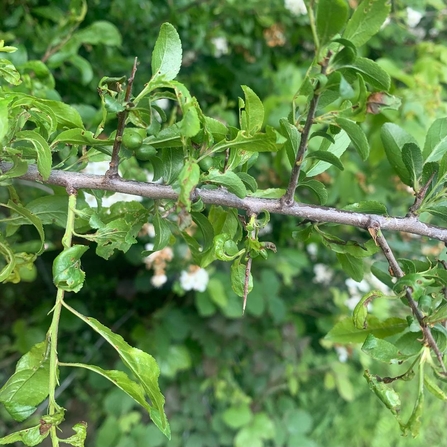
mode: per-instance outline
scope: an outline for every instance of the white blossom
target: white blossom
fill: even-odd
[[[171,261],[173,257],[173,251],[171,247],[166,247],[161,250],[156,251],[147,256],[144,260],[149,269],[153,264],[157,264],[163,262],[165,263]],[[149,243],[145,245],[145,249],[149,250],[153,249],[154,245]]]
[[[152,243],[146,243],[144,247],[146,251],[152,251],[154,248],[154,244]]]
[[[158,288],[165,284],[167,280],[167,276],[164,274],[158,274],[151,277],[151,283],[154,287]]]
[[[269,222],[263,227],[259,229],[258,235],[261,236],[268,234],[269,234],[272,232],[273,228],[272,224]]]
[[[155,228],[153,224],[152,223],[148,223],[147,228],[147,235],[152,238],[154,238],[156,234],[155,232]]]
[[[326,285],[329,284],[333,276],[333,272],[328,266],[324,264],[318,263],[313,266],[313,269],[315,277],[314,276],[313,282],[320,284]]]
[[[223,55],[228,54],[229,50],[228,43],[227,39],[224,37],[215,37],[211,39],[211,41],[215,48],[215,57],[220,57]]]
[[[168,110],[169,108],[169,100],[165,98],[160,98],[153,102],[157,105],[157,106],[164,110]]]
[[[202,292],[205,291],[209,280],[209,276],[206,270],[202,268],[195,266],[191,266],[189,271],[182,270],[180,278],[180,285],[185,291],[194,290]]]
[[[351,310],[353,310],[363,295],[372,290],[378,290],[385,294],[390,294],[390,289],[373,275],[370,273],[364,276],[366,277],[360,282],[358,282],[350,278],[345,281],[350,297],[346,300],[345,305]],[[371,304],[367,307],[370,308]]]
[[[419,23],[423,16],[422,12],[417,11],[410,7],[406,7],[407,17],[407,24],[409,28],[415,28]]]
[[[292,14],[297,16],[307,14],[307,10],[305,4],[303,0],[284,0],[284,2],[285,8],[289,10]]]
[[[114,204],[121,201],[124,202],[136,201],[141,202],[144,197],[117,192],[112,195],[107,197],[102,197],[101,202],[103,207],[108,208]],[[83,171],[83,172],[87,174],[100,175],[104,175],[109,168],[109,161],[100,161],[98,162],[90,162]],[[84,192],[84,196],[87,203],[91,208],[97,208],[97,202],[94,196]]]
[[[309,254],[312,258],[316,256],[318,252],[318,245],[315,243],[311,243],[307,245],[306,249]]]
[[[391,22],[391,18],[389,17],[387,17],[381,26],[380,30],[381,28],[381,30],[388,26]]]
[[[338,358],[340,362],[345,363],[348,359],[348,355],[349,357],[348,351],[345,346],[335,346],[334,348],[337,354]]]

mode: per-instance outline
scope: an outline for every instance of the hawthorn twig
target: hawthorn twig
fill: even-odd
[[[227,191],[222,189],[211,190],[197,189],[196,194],[206,205],[219,205],[259,213],[266,211],[277,214],[286,215],[315,222],[333,223],[365,229],[369,228],[372,220],[377,222],[380,229],[384,230],[404,232],[423,236],[442,241],[447,243],[447,229],[422,222],[415,217],[398,217],[384,216],[346,211],[328,207],[295,202],[288,207],[279,199],[256,198],[248,196],[242,199]],[[157,199],[178,200],[178,194],[171,186],[126,180],[119,178],[105,179],[105,176],[57,170],[53,170],[47,180],[43,181],[36,165],[29,165],[27,173],[17,178],[65,187],[71,185],[77,189],[95,189],[125,193],[146,198]],[[12,168],[12,163],[0,162],[0,172],[4,173]]]
[[[128,113],[128,104],[130,100],[133,84],[137,68],[137,58],[135,57],[131,75],[128,80],[126,90],[124,101],[125,105],[125,110],[117,114],[118,118],[117,130],[113,146],[112,153],[109,170],[107,171],[105,175],[107,179],[118,177],[119,153],[122,137],[124,130]]]
[[[247,298],[249,293],[249,284],[251,269],[252,263],[252,259],[249,252],[248,252],[247,257],[247,262],[245,270],[244,290],[243,303],[243,315],[245,312],[247,302]]]
[[[301,139],[291,174],[287,190],[282,199],[284,204],[291,206],[294,202],[294,196],[298,185],[298,181],[304,156],[308,147],[309,134],[314,120],[320,96],[318,91],[320,82],[317,82],[313,96],[310,102],[309,109],[305,124],[301,134]],[[321,74],[325,75],[326,73],[329,61],[329,54],[321,63]]]
[[[447,370],[443,361],[443,356],[431,332],[431,330],[418,306],[417,302],[413,298],[411,287],[405,287],[405,294],[407,301],[423,332],[425,341],[435,354],[444,373],[447,373]],[[372,219],[372,220],[368,229],[375,242],[381,249],[387,261],[394,276],[398,278],[406,276],[397,261],[388,243],[381,230],[380,225],[377,220]]]
[[[407,217],[413,216],[413,217],[417,215],[417,211],[420,207],[427,193],[429,187],[433,180],[436,173],[437,172],[433,172],[432,174],[425,185],[415,194],[415,200],[413,204],[409,209],[409,212],[407,213]]]

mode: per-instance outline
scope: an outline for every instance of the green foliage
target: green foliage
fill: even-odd
[[[445,94],[445,19],[439,2],[397,2],[391,13],[388,0],[362,0],[354,10],[346,0],[306,0],[307,15],[280,1],[162,3],[109,1],[96,5],[77,0],[48,5],[32,0],[16,7],[8,5],[0,37],[0,210],[0,275],[5,322],[0,338],[6,369],[2,370],[0,444],[37,445],[49,436],[52,444],[116,446],[181,446],[403,445],[397,430],[435,445],[446,436],[436,417],[446,399],[444,356],[447,346],[445,289],[447,285],[445,248],[436,242],[445,241],[447,150]],[[427,12],[418,28],[434,37],[430,41],[419,38],[406,6]],[[76,421],[63,407],[71,397],[90,406]],[[78,375],[65,396],[56,393],[57,383],[71,383],[69,368]],[[417,234],[421,241],[388,232],[387,228]],[[31,425],[12,433],[11,419]],[[66,417],[75,434],[62,439]],[[98,162],[109,165],[102,172],[88,175]],[[87,439],[87,426],[85,419],[98,428]],[[100,315],[113,329],[86,315]],[[398,422],[391,427],[387,412]],[[119,199],[115,192],[133,194]],[[90,329],[101,337],[96,344]]]

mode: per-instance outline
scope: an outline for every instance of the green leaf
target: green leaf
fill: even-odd
[[[148,144],[157,148],[166,148],[181,147],[183,146],[181,138],[182,136],[182,129],[176,124],[171,125],[173,126],[166,127],[160,131],[157,135],[152,135],[144,139],[143,142],[144,144]]]
[[[16,260],[15,255],[13,251],[10,246],[0,232],[0,255],[6,260],[6,264],[0,271],[0,282],[8,281],[10,277],[13,273],[16,266]]]
[[[447,222],[447,206],[439,205],[434,205],[427,208],[424,208],[424,212],[425,211],[438,218],[445,222]]]
[[[213,227],[207,217],[202,214],[194,211],[191,215],[193,220],[196,224],[202,233],[203,237],[203,252],[209,249],[213,244],[213,240],[215,235]]]
[[[316,194],[321,205],[324,205],[327,201],[328,197],[328,193],[326,188],[323,183],[320,182],[316,180],[310,179],[311,180],[306,179],[306,180],[300,182],[298,186],[298,189],[302,187],[303,187],[307,188],[311,190]]]
[[[15,372],[0,390],[0,401],[8,412],[15,420],[20,422],[26,419],[35,412],[37,406],[47,398],[49,386],[49,366],[48,343],[45,341],[34,345],[17,363]]]
[[[153,76],[162,76],[167,81],[173,80],[177,75],[180,70],[182,59],[182,48],[180,38],[175,28],[169,23],[163,23],[160,30],[152,55],[152,60],[151,64]]]
[[[12,100],[8,98],[4,98],[0,100],[0,142],[1,142],[8,132],[9,128],[8,115],[8,106],[11,101]]]
[[[388,91],[390,87],[391,81],[390,77],[387,72],[383,69],[375,62],[369,59],[361,57],[357,57],[354,62],[345,65],[339,69],[343,73],[347,69],[353,70],[361,75],[364,79],[367,82],[377,89],[380,90]]]
[[[368,383],[370,388],[392,413],[393,415],[398,416],[400,409],[401,404],[399,396],[393,389],[381,381],[375,376],[371,375],[368,370],[364,370],[364,376]]]
[[[44,251],[45,234],[43,228],[41,220],[36,216],[28,209],[19,204],[14,203],[13,201],[9,200],[7,204],[0,204],[0,206],[6,207],[10,209],[24,218],[26,224],[32,224],[36,229],[39,235],[41,243],[39,249],[36,254],[39,255]],[[11,219],[14,223],[15,218],[12,214]]]
[[[329,141],[330,143],[335,144],[335,140],[334,137],[325,130],[318,130],[314,132],[313,132],[309,138],[309,140],[316,137],[321,137]]]
[[[426,137],[423,151],[423,155],[426,163],[439,161],[447,151],[447,117],[443,117],[438,119],[433,122],[428,131]]]
[[[200,130],[200,122],[197,110],[195,104],[193,102],[182,105],[183,119],[177,123],[178,126],[183,136],[188,137],[194,137]]]
[[[40,101],[47,106],[51,108],[57,119],[58,127],[61,128],[82,128],[84,127],[82,119],[79,113],[76,109],[65,103],[60,101],[49,100],[45,100],[41,99]]]
[[[167,219],[160,217],[159,213],[156,213],[153,218],[153,222],[155,234],[154,243],[154,251],[160,250],[167,246],[170,240],[171,234],[172,234]]]
[[[243,254],[244,250],[238,250],[238,246],[233,240],[229,233],[220,233],[215,236],[213,242],[214,247],[217,259],[224,261],[229,261],[233,260],[242,254]]]
[[[405,437],[409,431],[413,437],[416,437],[419,433],[420,428],[421,424],[421,418],[423,410],[424,397],[423,390],[421,390],[416,401],[413,411],[407,423],[408,424],[401,424],[402,433]]]
[[[2,58],[0,60],[0,78],[4,78],[6,82],[13,85],[18,85],[22,82],[20,78],[20,74],[15,67],[9,60]]]
[[[412,143],[406,143],[402,148],[402,160],[410,175],[411,181],[412,182],[411,186],[417,191],[419,188],[419,184],[418,180],[421,175],[423,162],[421,150],[416,144]]]
[[[398,349],[401,354],[408,357],[416,355],[420,353],[423,348],[424,339],[421,331],[417,332],[409,332],[405,333],[394,342],[394,344]]]
[[[84,238],[94,241],[98,244],[96,250],[97,255],[107,259],[114,253],[114,250],[120,250],[125,253],[129,250],[131,246],[137,242],[136,238],[141,228],[147,221],[147,210],[139,203],[134,201],[132,202],[118,202],[114,204],[109,208],[108,215],[109,222],[104,224],[96,213],[92,215],[89,222],[92,228],[98,228],[97,232],[93,234],[83,234]]]
[[[343,76],[341,76],[340,83],[339,91],[341,99],[353,99],[355,96],[355,92],[353,88],[346,80]]]
[[[412,186],[412,179],[402,158],[402,149],[405,144],[410,143],[417,144],[413,137],[396,124],[391,123],[387,123],[382,126],[381,133],[381,137],[385,152],[389,162],[398,175],[402,182],[409,186]]]
[[[367,327],[368,306],[375,298],[382,297],[383,293],[379,291],[371,291],[363,296],[359,301],[355,307],[353,312],[353,316],[352,318],[354,326],[358,329],[366,329]]]
[[[377,338],[373,334],[369,334],[366,339],[362,346],[361,350],[374,359],[380,361],[387,363],[391,363],[395,364],[404,360],[408,358],[408,356],[403,355],[395,345],[385,340]]]
[[[62,132],[52,141],[52,147],[59,143],[73,145],[103,146],[113,144],[113,140],[107,140],[95,138],[93,132],[86,130],[82,128],[72,128],[74,129],[69,129]]]
[[[249,135],[252,135],[259,131],[262,127],[264,119],[264,107],[261,100],[251,88],[247,86],[243,85],[241,87],[244,92],[245,99],[244,104],[244,110],[241,110],[242,117],[241,124],[241,129],[247,131]]]
[[[370,214],[388,215],[387,209],[385,205],[379,202],[375,201],[361,201],[361,202],[350,204],[342,208],[345,210],[355,212]]]
[[[226,308],[228,304],[227,292],[221,280],[217,278],[211,278],[207,286],[207,292],[212,303],[216,304],[218,306],[222,309]]]
[[[316,30],[320,46],[322,46],[329,42],[334,35],[340,32],[345,25],[349,14],[349,8],[347,2],[344,0],[319,0],[317,7],[316,18]]]
[[[57,288],[67,291],[77,292],[82,289],[85,277],[85,273],[81,269],[80,257],[88,250],[89,246],[80,245],[76,245],[64,250],[54,259],[52,272],[53,274],[53,282]]]
[[[373,36],[377,33],[387,17],[390,11],[390,5],[388,0],[363,0],[361,4],[356,7],[353,14],[349,20],[345,30],[342,36],[346,39],[350,40],[356,47],[358,47],[364,44]]]
[[[34,147],[36,151],[37,155],[37,164],[38,170],[44,181],[49,178],[51,171],[52,158],[51,154],[51,150],[46,140],[39,134],[35,131],[24,130],[16,133],[15,141],[27,141],[31,143]]]
[[[226,409],[222,415],[223,420],[227,426],[233,429],[237,429],[243,426],[248,424],[253,418],[253,414],[251,410],[249,405],[242,403],[243,404],[234,405]]]
[[[0,174],[0,182],[5,180],[10,179],[24,175],[28,170],[28,163],[18,156],[12,155],[8,155],[7,156],[5,152],[5,159],[8,158],[8,161],[12,161],[12,166],[8,170],[3,172],[3,174]]]
[[[154,358],[150,355],[136,348],[132,347],[119,335],[114,333],[108,328],[92,317],[85,317],[66,305],[67,308],[73,312],[103,337],[118,353],[125,366],[129,368],[144,391],[149,398],[151,403],[149,412],[152,420],[165,435],[170,439],[170,428],[163,408],[165,400],[159,389],[158,380],[160,370]]]
[[[65,228],[67,220],[68,198],[65,194],[63,195],[47,195],[33,200],[26,205],[26,209],[38,218],[43,225],[55,224],[63,228]],[[23,219],[16,223],[22,226],[25,222]]]
[[[170,184],[177,180],[178,176],[184,165],[184,159],[183,150],[177,149],[164,149],[162,153],[163,171],[163,178],[165,183],[169,185]]]
[[[253,197],[264,198],[268,198],[277,199],[283,197],[286,192],[286,190],[282,188],[268,188],[264,190],[258,190],[254,193],[253,193],[249,195]]]
[[[301,139],[301,135],[298,130],[293,124],[289,123],[287,119],[283,118],[280,121],[280,128],[281,134],[288,140],[284,143],[284,147],[289,161],[291,166],[294,166],[296,157]]]
[[[84,447],[87,434],[87,423],[85,422],[81,422],[76,424],[71,428],[75,431],[76,434],[69,437],[70,438],[60,439],[63,443],[72,445],[74,447]]]
[[[49,435],[50,431],[48,430],[43,432],[43,434],[40,433],[42,425],[38,425],[12,433],[4,437],[0,438],[0,445],[13,444],[11,443],[21,442],[27,446],[32,447],[39,444]]]
[[[447,395],[436,383],[432,381],[432,379],[425,374],[424,377],[424,384],[426,389],[437,398],[443,401],[447,401]]]
[[[363,262],[361,259],[350,255],[351,254],[336,253],[337,258],[339,262],[345,273],[346,273],[353,279],[358,282],[362,280],[364,275]]]
[[[214,168],[210,168],[208,175],[202,176],[203,181],[213,183],[224,186],[228,189],[228,191],[236,195],[237,197],[242,198],[246,197],[247,193],[246,187],[242,181],[237,174],[231,171],[227,171],[224,173],[222,173],[218,170]]]
[[[318,151],[309,152],[311,153],[307,154],[307,158],[313,158],[319,160],[324,161],[333,165],[338,168],[338,169],[343,171],[344,167],[339,158],[333,154],[327,151],[316,150]]]
[[[136,402],[144,408],[148,413],[150,415],[152,409],[150,404],[146,400],[145,391],[140,383],[131,380],[125,372],[116,370],[105,370],[97,366],[80,363],[70,363],[65,366],[77,367],[90,370],[104,377],[111,382],[117,387],[123,391]],[[119,337],[115,333],[114,336]]]
[[[365,134],[362,128],[357,124],[353,121],[341,117],[337,117],[335,121],[348,135],[352,142],[355,148],[363,160],[367,159],[369,155],[369,144]]]
[[[172,81],[169,86],[175,89],[177,99],[182,111],[183,116],[182,120],[176,123],[177,126],[182,136],[190,138],[195,136],[201,130],[199,115],[203,118],[203,114],[196,99],[191,96],[191,94],[184,84],[176,81]]]
[[[238,132],[236,138],[230,141],[222,141],[214,146],[212,150],[215,152],[222,151],[232,147],[251,152],[275,152],[279,150],[279,147],[276,143],[276,135],[273,129],[267,126],[267,133],[257,133],[253,135],[249,135],[247,132],[242,130]]]
[[[329,140],[325,139],[322,142],[319,149],[321,151],[327,151],[339,158],[341,157],[348,147],[350,143],[350,140],[346,132],[342,130],[334,136],[335,143],[332,144]],[[328,169],[331,165],[330,163],[322,161],[318,161],[314,163],[310,169],[306,166],[304,169],[307,177],[313,177],[323,172]]]
[[[119,31],[117,27],[110,22],[106,21],[95,21],[90,25],[76,32],[74,36],[77,41],[94,45],[102,44],[110,46],[120,46],[122,42],[121,36]]]
[[[258,186],[255,178],[248,174],[244,172],[236,172],[236,174],[250,190],[252,192],[256,192]]]
[[[325,337],[326,340],[336,343],[363,343],[367,336],[371,334],[378,338],[383,338],[397,334],[405,330],[408,326],[407,320],[393,317],[381,322],[377,317],[368,315],[366,321],[366,329],[360,329],[356,328],[351,318],[346,318],[338,322],[329,332]]]
[[[194,189],[199,182],[200,178],[200,167],[196,162],[188,159],[185,163],[178,176],[180,187],[179,202],[185,206],[187,211],[191,211],[191,195]]]

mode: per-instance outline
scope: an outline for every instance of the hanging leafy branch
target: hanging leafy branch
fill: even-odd
[[[411,363],[408,371],[393,378],[383,378],[364,371],[369,386],[398,420],[404,433],[417,434],[425,389],[439,397],[446,394],[424,374],[427,364],[441,381],[446,379],[444,356],[447,345],[447,332],[441,323],[447,319],[445,294],[447,273],[441,261],[397,260],[381,231],[407,232],[447,242],[447,229],[426,222],[427,216],[446,220],[447,130],[444,119],[436,120],[428,131],[423,150],[411,135],[393,123],[383,124],[381,136],[387,159],[402,183],[413,189],[416,198],[406,217],[390,217],[384,204],[374,201],[357,202],[342,209],[325,207],[329,192],[317,177],[332,167],[344,171],[342,156],[351,145],[363,161],[369,158],[370,144],[361,125],[367,114],[398,108],[399,100],[389,95],[390,77],[376,62],[358,55],[358,49],[377,33],[391,9],[387,0],[364,0],[349,18],[349,6],[344,0],[308,0],[307,4],[316,54],[293,100],[290,116],[281,119],[277,129],[265,124],[264,104],[250,87],[242,85],[243,97],[239,98],[239,126],[233,127],[204,114],[198,102],[185,85],[175,80],[182,64],[182,47],[178,33],[170,23],[163,23],[152,54],[152,76],[141,91],[133,97],[132,89],[137,69],[136,59],[130,77],[105,77],[100,80],[101,120],[95,131],[87,129],[75,108],[62,102],[40,98],[20,90],[21,74],[7,59],[0,59],[0,72],[3,77],[0,100],[0,138],[3,147],[0,160],[0,182],[8,189],[10,200],[0,205],[10,212],[2,221],[7,231],[0,237],[0,253],[4,259],[0,276],[2,282],[20,282],[22,268],[29,267],[44,250],[45,226],[54,222],[56,207],[59,221],[65,228],[61,252],[53,263],[53,281],[58,291],[47,336],[19,360],[15,373],[0,390],[0,401],[15,420],[24,422],[47,397],[49,413],[35,426],[1,438],[0,445],[20,441],[31,447],[50,435],[53,447],[62,442],[77,446],[85,444],[86,425],[83,421],[73,427],[75,435],[61,440],[57,431],[66,411],[57,404],[55,392],[61,367],[88,369],[108,379],[147,411],[154,424],[169,438],[171,433],[164,409],[164,398],[158,386],[159,367],[152,356],[133,347],[94,318],[85,316],[65,301],[66,292],[79,293],[86,277],[81,268],[82,257],[94,241],[97,255],[108,260],[117,249],[125,253],[135,242],[142,226],[151,220],[156,230],[156,250],[166,247],[173,238],[183,238],[195,263],[203,268],[217,260],[233,263],[230,270],[232,289],[243,299],[242,312],[253,285],[252,260],[276,250],[275,244],[258,240],[272,213],[301,218],[299,234],[304,240],[313,235],[335,253],[343,270],[357,282],[364,277],[363,259],[381,251],[391,267],[389,272],[374,268],[375,275],[393,290],[394,298],[406,298],[408,319],[396,318],[379,323],[368,316],[368,303],[384,294],[375,291],[364,296],[357,305],[352,319],[340,321],[327,335],[328,341],[344,343],[363,342],[362,350],[375,360],[390,363]],[[65,362],[57,347],[60,312],[69,312],[92,328],[112,346],[130,373],[77,362]],[[291,171],[287,188],[258,189],[257,179],[252,175],[261,151],[288,163]],[[416,364],[418,373],[418,395],[411,418],[405,424],[400,417],[400,398],[389,384],[410,378]],[[24,206],[13,185],[19,179],[66,187],[67,197],[44,196]],[[107,210],[101,205],[101,195],[97,193],[98,208],[90,208],[83,199],[83,190],[124,192],[154,200],[147,208],[138,202],[118,203]],[[354,226],[371,232],[371,245],[340,239],[326,232],[326,223]],[[37,250],[27,252],[16,246],[12,236],[22,225],[32,225],[40,236]],[[154,179],[122,179],[117,168],[127,162],[150,169]],[[99,157],[108,157],[111,169],[103,176],[87,175],[81,169]],[[315,193],[319,206],[296,201],[296,194],[304,188]],[[174,104],[171,118],[156,103],[163,98]],[[111,117],[118,117],[117,129],[109,134],[105,130]],[[201,243],[187,231],[194,224],[203,235]],[[323,138],[319,146],[310,142],[315,137]],[[46,53],[57,52],[64,40]],[[14,51],[13,47],[1,47],[0,52]],[[167,218],[176,215],[177,224]]]

